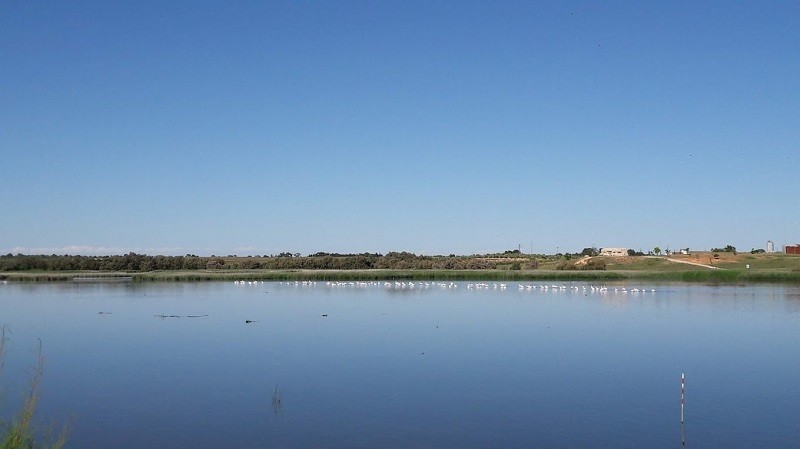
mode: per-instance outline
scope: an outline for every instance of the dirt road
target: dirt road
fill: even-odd
[[[667,257],[666,260],[670,261],[671,262],[687,264],[702,267],[717,270],[721,268],[717,267],[710,265],[703,264],[695,262],[687,261],[688,260],[675,259]]]

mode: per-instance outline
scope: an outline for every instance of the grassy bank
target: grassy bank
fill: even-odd
[[[700,283],[800,283],[800,272],[776,270],[730,270],[686,269],[690,266],[675,264],[675,270],[602,270],[595,271],[577,270],[405,270],[224,270],[157,271],[124,273],[86,272],[9,272],[2,275],[5,280],[24,282],[70,282],[77,276],[127,275],[132,277],[133,282],[186,282],[252,280],[277,281],[312,280],[323,281],[388,280],[449,280],[558,281],[590,281],[605,282],[631,280],[695,282]]]

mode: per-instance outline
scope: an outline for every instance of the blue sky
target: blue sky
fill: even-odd
[[[0,229],[0,252],[113,254],[131,251],[168,254],[269,254],[281,252],[383,252],[404,250],[429,254],[471,254],[517,248],[535,252],[578,251],[587,246],[659,247],[704,249],[731,244],[742,249],[800,241],[800,2],[471,2],[467,1],[189,2],[48,2],[2,1],[0,7],[0,186],[4,190]]]

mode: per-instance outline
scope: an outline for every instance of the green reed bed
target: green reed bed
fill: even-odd
[[[133,274],[134,281],[202,281],[261,280],[284,281],[306,280],[329,281],[431,280],[503,280],[507,281],[520,280],[610,280],[623,278],[619,273],[599,271],[518,271],[496,270],[296,270],[278,271],[253,270],[249,271],[221,272],[181,272],[177,273],[167,272]]]
[[[749,271],[745,272],[742,272],[740,277],[742,281],[758,283],[800,283],[800,272],[796,271]]]
[[[130,276],[133,282],[192,282],[244,280],[283,281],[300,281],[304,280],[333,281],[428,280],[440,281],[449,280],[478,281],[482,280],[513,281],[589,281],[604,282],[632,280],[667,281],[698,283],[790,283],[800,282],[800,271],[770,270],[710,270],[706,269],[688,270],[682,265],[679,270],[672,271],[656,270],[435,270],[398,270],[394,269],[340,270],[187,270],[122,273],[74,272],[21,272],[3,273],[3,279],[12,281],[49,282],[65,282],[81,276],[103,277]]]
[[[741,281],[739,272],[728,270],[683,270],[679,271],[649,271],[631,272],[629,278],[656,281],[670,281],[694,283],[736,283]]]
[[[486,280],[509,281],[613,281],[636,280],[669,281],[700,283],[783,282],[800,282],[800,272],[746,272],[734,270],[684,270],[682,266],[680,271],[662,271],[630,270],[626,271],[546,270],[515,271],[507,270],[288,270],[284,271],[254,270],[227,272],[156,272],[133,274],[134,281],[227,281],[240,280],[295,281],[310,280],[327,281],[431,280],[435,281],[454,280],[473,281]]]
[[[58,282],[71,281],[76,275],[75,273],[65,272],[11,272],[7,273],[0,274],[0,279],[21,282]]]

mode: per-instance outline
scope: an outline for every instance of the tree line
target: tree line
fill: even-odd
[[[133,272],[212,269],[218,270],[253,269],[336,269],[340,270],[363,269],[494,269],[520,266],[519,260],[505,262],[503,257],[520,256],[516,254],[504,254],[488,256],[428,256],[405,252],[392,252],[385,254],[370,253],[356,254],[317,253],[307,256],[285,253],[275,256],[254,257],[220,256],[203,257],[190,254],[179,256],[148,255],[132,253],[121,255],[97,256],[73,255],[36,255],[12,254],[0,255],[0,271],[112,271]],[[539,265],[533,257],[519,268],[535,268]]]

